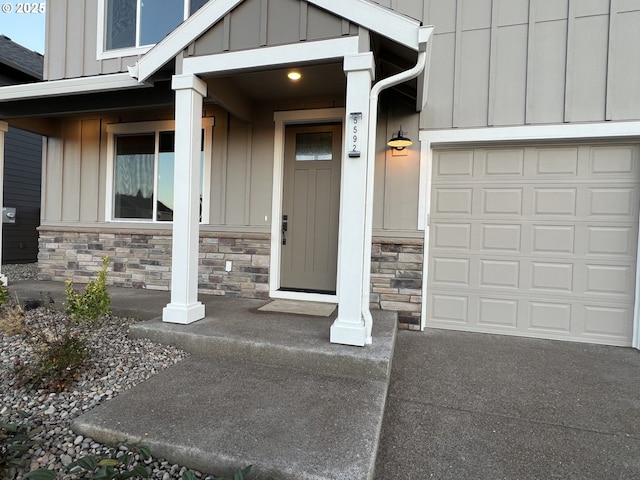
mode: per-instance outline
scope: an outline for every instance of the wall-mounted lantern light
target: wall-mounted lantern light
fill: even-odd
[[[396,150],[400,151],[409,146],[413,143],[409,138],[405,136],[405,132],[402,131],[402,126],[396,134],[392,135],[392,138],[388,141],[387,145],[392,148]]]

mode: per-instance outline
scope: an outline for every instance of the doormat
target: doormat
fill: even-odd
[[[282,299],[277,299],[257,309],[260,311],[286,313],[328,317],[333,313],[336,307],[336,304],[320,302],[316,302]]]

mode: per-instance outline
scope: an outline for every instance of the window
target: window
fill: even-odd
[[[175,136],[173,122],[146,122],[141,124],[117,124],[108,126],[109,138],[109,192],[107,219],[117,221],[143,221],[164,222],[173,220],[174,159]],[[208,219],[208,183],[203,180],[208,177],[210,150],[209,146],[212,136],[212,119],[204,119],[201,146],[200,170],[201,176],[200,194],[201,210],[201,219]]]
[[[204,5],[209,0],[102,0],[102,7],[103,16],[100,27],[102,37],[99,42],[104,51],[148,47],[157,43],[173,30],[184,20]]]

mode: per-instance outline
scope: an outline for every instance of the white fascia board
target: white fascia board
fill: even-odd
[[[66,95],[72,94],[93,93],[131,88],[136,88],[147,87],[148,85],[140,84],[127,73],[113,74],[40,82],[0,87],[0,102],[4,101],[19,100]]]
[[[438,130],[421,130],[419,136],[421,141],[430,143],[432,147],[438,144],[451,144],[483,142],[556,140],[640,137],[640,121],[630,121],[628,122],[605,122],[582,124],[570,124],[500,127]]]
[[[211,0],[199,10],[186,20],[155,46],[137,62],[136,74],[139,82],[145,81],[191,43],[204,33],[240,3],[243,0]]]
[[[419,21],[400,14],[388,8],[379,5],[368,0],[307,0],[312,4],[329,11],[350,21],[382,35],[414,50],[418,50],[419,44]]]
[[[356,36],[335,39],[307,42],[248,50],[185,58],[183,62],[183,74],[196,74],[223,72],[261,67],[330,59],[338,59],[351,54],[357,54],[359,41]]]

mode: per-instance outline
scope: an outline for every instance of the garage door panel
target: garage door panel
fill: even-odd
[[[573,290],[573,263],[554,263],[531,261],[530,278],[529,286],[532,291],[539,290],[547,290],[553,292],[571,293]]]
[[[483,159],[483,173],[485,177],[501,176],[520,177],[524,174],[524,149],[502,149],[500,150],[488,150],[484,152]]]
[[[474,331],[621,345],[631,345],[636,273],[640,171],[638,167],[639,148],[634,145],[603,145],[540,146],[479,149],[442,155],[434,153],[429,271],[425,309],[428,326]],[[448,157],[456,165],[445,166]]]
[[[532,225],[531,234],[531,253],[547,255],[549,254],[560,255],[575,254],[575,226],[571,225]]]
[[[471,223],[437,223],[433,225],[434,247],[437,248],[459,250],[471,250],[471,230],[472,228]]]
[[[589,193],[589,210],[588,215],[592,217],[596,216],[615,217],[619,216],[628,217],[634,213],[635,209],[635,205],[634,201],[636,196],[632,187],[610,187],[602,188],[592,187]]]
[[[471,215],[472,211],[473,189],[469,188],[439,188],[434,191],[434,212],[438,214],[446,214]]]
[[[486,215],[522,215],[523,197],[523,189],[519,188],[483,188],[483,195],[482,213]]]
[[[587,237],[586,255],[599,256],[614,256],[633,257],[636,250],[636,244],[634,230],[631,226],[586,226],[586,239]]]
[[[436,321],[443,323],[468,324],[468,308],[469,298],[465,296],[448,295],[449,294],[435,294],[431,296],[428,305],[430,312],[430,317]]]
[[[492,260],[480,259],[480,272],[479,287],[518,289],[520,282],[520,262],[516,260]]]
[[[521,236],[522,226],[515,224],[481,224],[481,249],[487,251],[500,251],[512,253],[521,251]]]
[[[590,171],[594,176],[607,175],[627,175],[632,176],[636,170],[634,159],[634,146],[613,146],[611,147],[595,147],[591,149],[590,164]]]
[[[536,216],[545,215],[555,215],[575,216],[577,208],[577,188],[533,188],[534,197],[533,210],[532,214]]]
[[[578,149],[573,147],[564,147],[560,148],[545,148],[535,149],[536,160],[535,161],[535,175],[542,176],[550,175],[555,176],[568,176],[575,177],[578,172]]]
[[[435,159],[434,164],[434,172],[440,177],[446,178],[449,177],[472,177],[474,169],[474,150],[457,150],[450,152],[444,152]]]
[[[531,301],[529,304],[528,329],[533,330],[554,332],[555,333],[561,332],[567,334],[571,333],[572,322],[571,321],[571,315],[572,307],[570,303],[543,302],[539,301]]]
[[[518,310],[518,300],[514,299],[479,298],[478,305],[478,314],[477,325],[491,328],[495,327],[504,328],[515,330],[517,328]]]
[[[453,258],[435,257],[432,261],[431,270],[433,273],[433,283],[443,285],[452,285],[469,286],[470,272],[470,258]]]
[[[616,306],[584,305],[583,309],[584,323],[584,329],[583,333],[588,336],[595,336],[599,337],[606,336],[621,340],[631,337],[631,324],[627,320],[632,313],[631,308],[627,308]]]
[[[620,297],[631,297],[633,284],[633,269],[628,265],[621,266],[607,265],[587,265],[584,266],[585,276],[585,295],[611,296]]]

